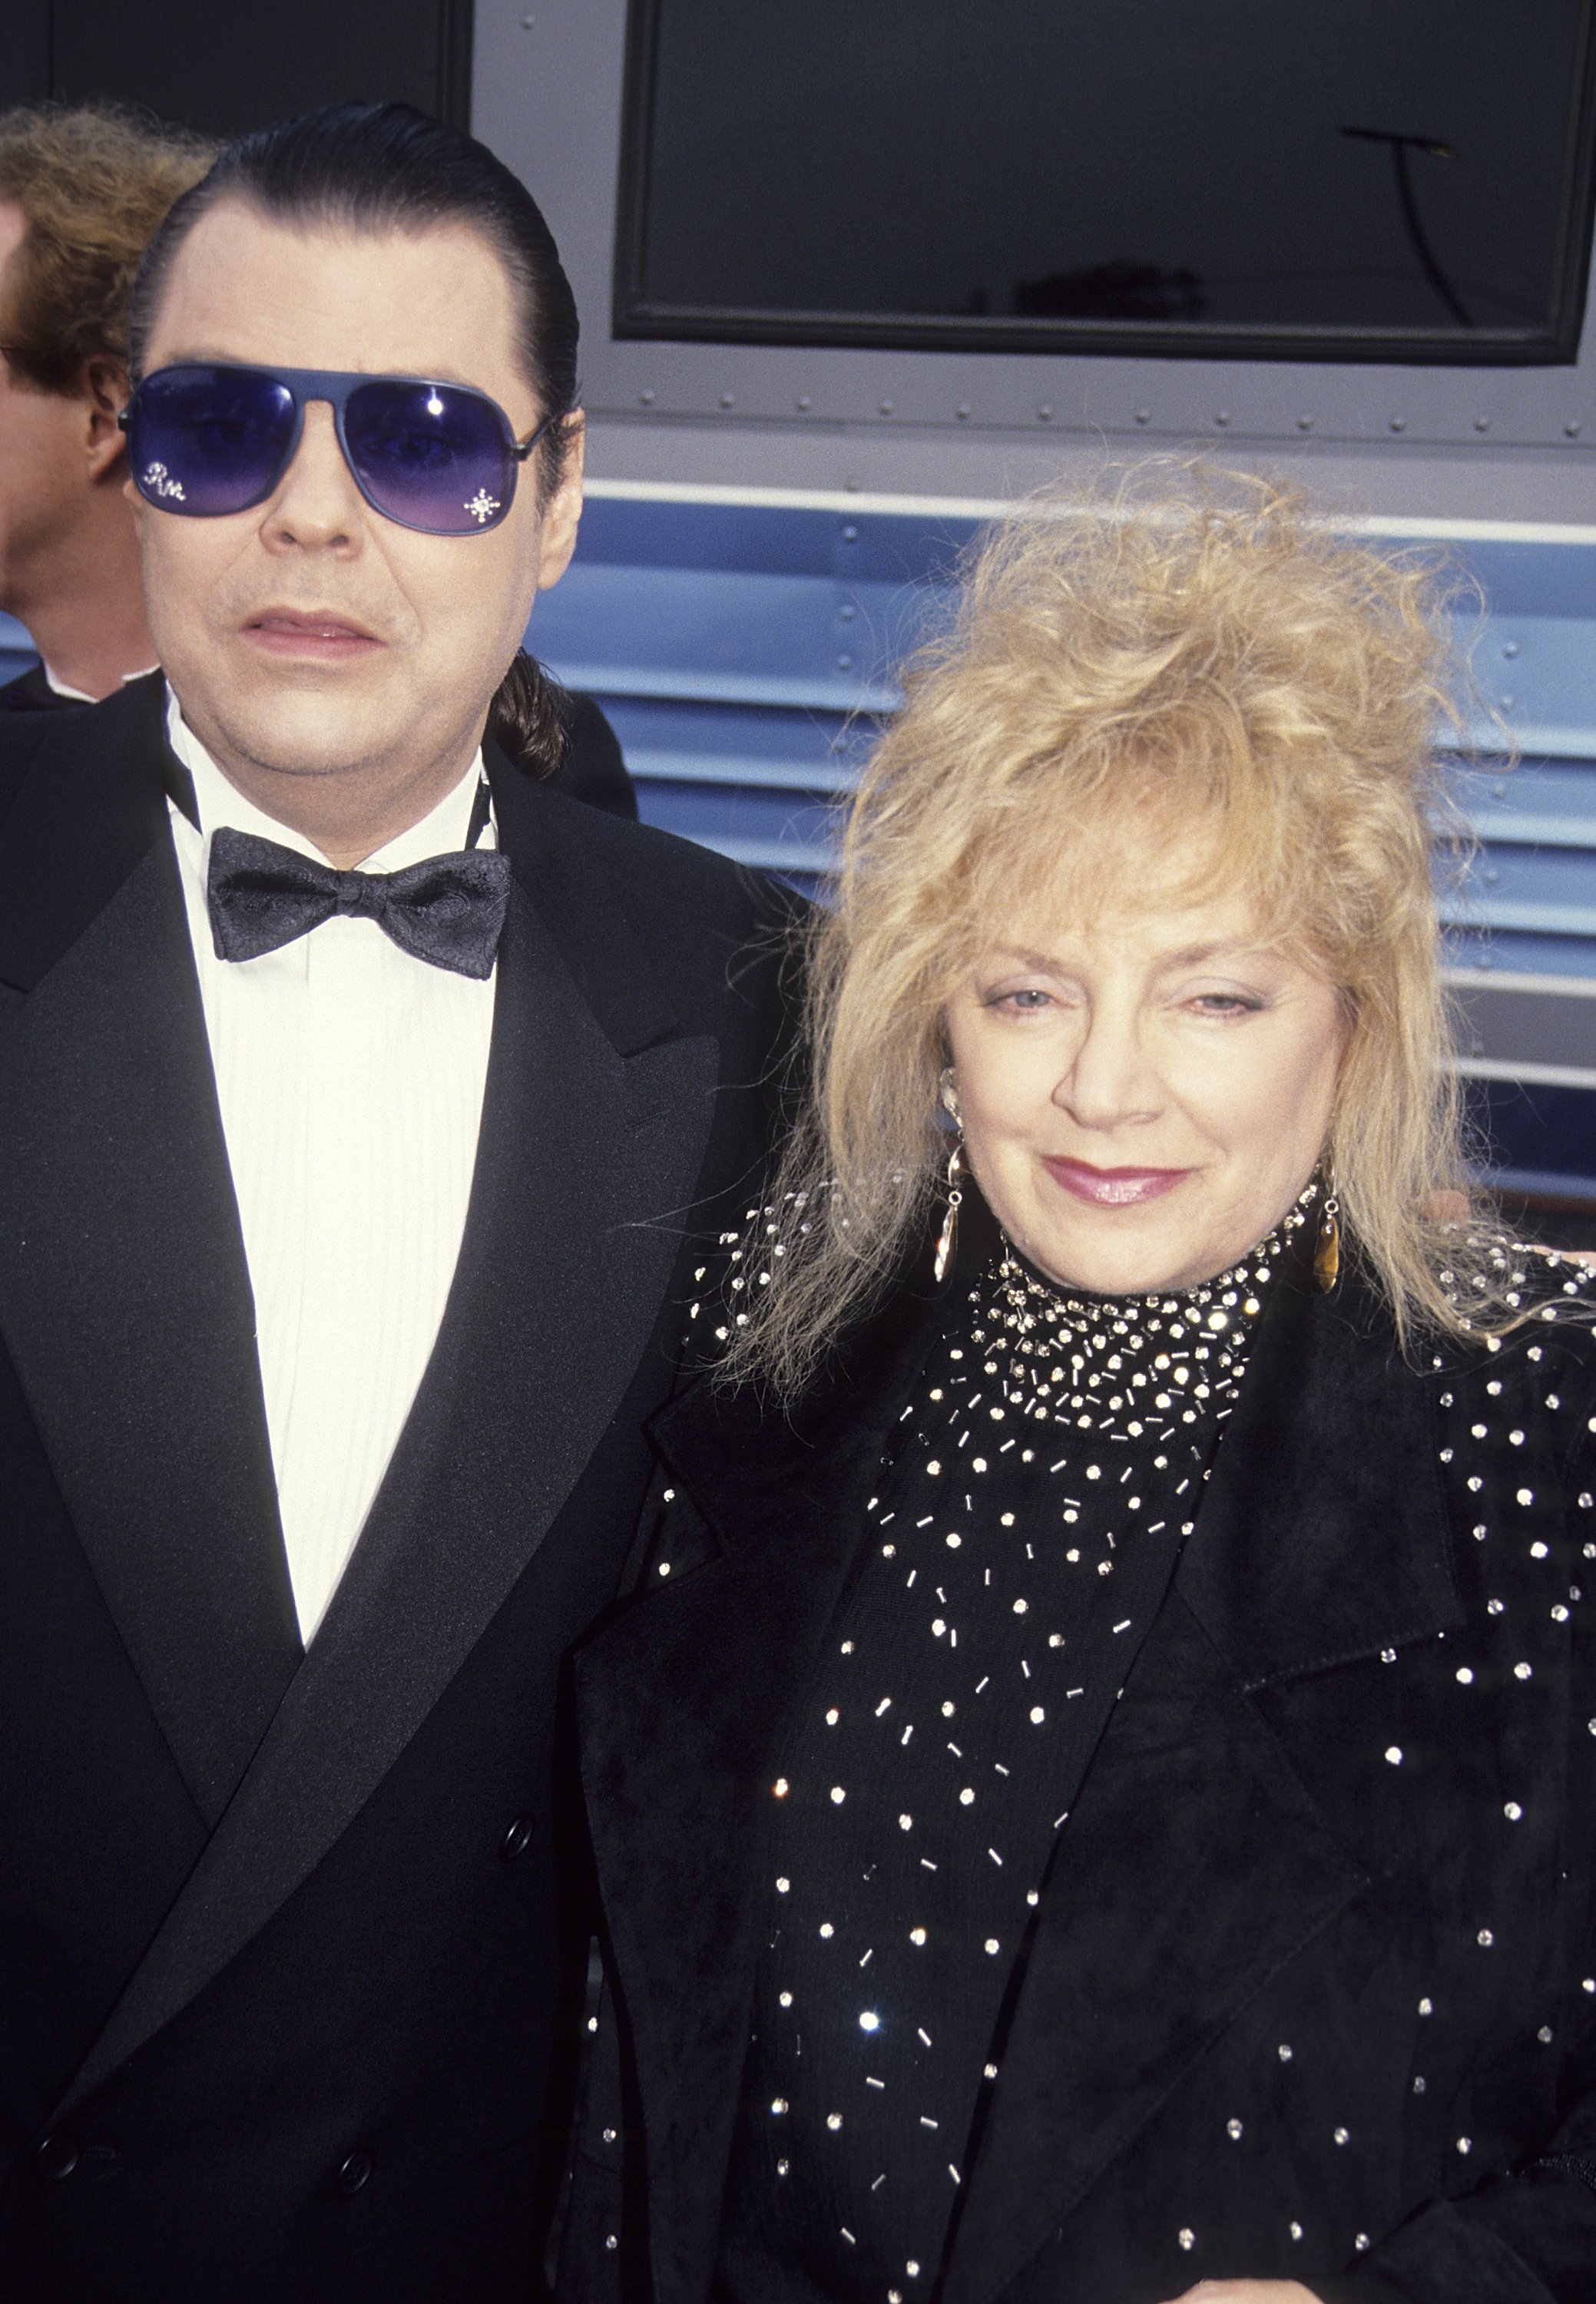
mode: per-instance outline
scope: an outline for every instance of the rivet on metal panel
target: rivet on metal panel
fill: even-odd
[[[968,419],[972,412],[971,403],[965,402],[958,405],[955,413],[960,419]]]
[[[1405,431],[1407,424],[1406,417],[1398,415],[1392,417],[1389,420],[1389,428],[1393,434],[1399,434]]]
[[[1134,413],[1134,419],[1138,425],[1144,425],[1150,422],[1151,412],[1149,408],[1138,408]]]
[[[1511,693],[1504,693],[1499,699],[1499,706],[1502,710],[1507,711],[1511,710],[1515,703],[1515,696]]]
[[[848,603],[842,606],[839,610],[839,620],[844,621],[853,621],[858,613],[854,605]]]
[[[1230,412],[1225,409],[1216,412],[1214,419],[1215,424],[1221,428],[1227,427],[1231,420]]]
[[[848,524],[842,529],[842,537],[844,541],[850,543],[858,540],[859,529],[855,525]]]
[[[836,665],[839,670],[847,670],[852,667],[853,659],[850,654],[843,653],[836,657]]]
[[[1297,428],[1303,432],[1308,432],[1313,428],[1314,418],[1311,415],[1303,413],[1297,418]]]
[[[806,394],[798,396],[795,402],[795,408],[802,412],[808,411],[812,404],[811,397]]]
[[[1037,412],[1039,420],[1045,422],[1051,421],[1054,412],[1051,404],[1045,403],[1039,406]]]
[[[1520,645],[1516,640],[1508,640],[1503,644],[1502,653],[1505,657],[1511,658],[1515,657],[1519,654]]]
[[[719,396],[719,404],[722,409],[729,410],[735,405],[735,395],[729,392],[723,392]]]
[[[1487,416],[1478,416],[1473,420],[1473,428],[1478,432],[1482,433],[1487,432],[1490,428],[1491,419]]]
[[[652,405],[655,402],[657,396],[655,391],[650,388],[640,392],[639,398],[641,404],[647,406]]]
[[[1579,436],[1583,429],[1582,422],[1577,419],[1570,419],[1564,424],[1563,429],[1566,436],[1572,439]]]
[[[885,417],[893,414],[894,403],[891,400],[882,400],[879,404],[879,412]]]

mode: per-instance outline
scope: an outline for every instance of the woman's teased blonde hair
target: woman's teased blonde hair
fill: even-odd
[[[1449,600],[1432,560],[1372,551],[1339,534],[1294,491],[1240,474],[1145,468],[1087,504],[1031,500],[988,535],[971,563],[956,626],[909,665],[904,707],[870,761],[845,820],[835,907],[816,920],[808,1005],[813,1090],[785,1156],[727,1359],[728,1376],[756,1376],[790,1396],[840,1334],[876,1301],[923,1232],[947,1146],[935,1122],[938,1075],[947,1060],[944,1006],[1018,902],[1042,889],[1087,911],[1106,899],[1137,900],[1126,879],[1154,832],[1181,868],[1158,902],[1232,890],[1249,897],[1267,928],[1341,991],[1348,1038],[1327,1150],[1355,1251],[1388,1300],[1399,1332],[1512,1325],[1490,1229],[1435,1223],[1435,1195],[1462,1190],[1465,1174],[1431,875],[1437,838],[1461,846],[1435,758],[1437,730],[1457,720],[1464,672],[1445,635]]]

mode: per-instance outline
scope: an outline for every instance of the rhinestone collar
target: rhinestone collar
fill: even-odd
[[[1088,1432],[1164,1442],[1197,1437],[1196,1428],[1229,1412],[1269,1284],[1289,1242],[1302,1229],[1320,1190],[1315,1179],[1273,1232],[1230,1268],[1194,1287],[1119,1298],[1066,1290],[1042,1275],[1006,1241],[1000,1258],[972,1292],[972,1343],[984,1357],[981,1373],[998,1381],[1005,1402],[1025,1416]]]

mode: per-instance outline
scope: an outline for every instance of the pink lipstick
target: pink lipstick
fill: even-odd
[[[1046,1157],[1044,1165],[1056,1182],[1074,1197],[1091,1205],[1105,1207],[1136,1207],[1163,1197],[1193,1173],[1190,1169],[1137,1167],[1103,1168],[1066,1156]]]

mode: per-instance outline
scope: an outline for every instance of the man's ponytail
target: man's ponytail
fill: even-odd
[[[567,746],[568,707],[565,692],[548,677],[533,657],[522,649],[517,653],[494,697],[488,716],[488,731],[516,763],[539,777],[553,776],[562,766]]]

